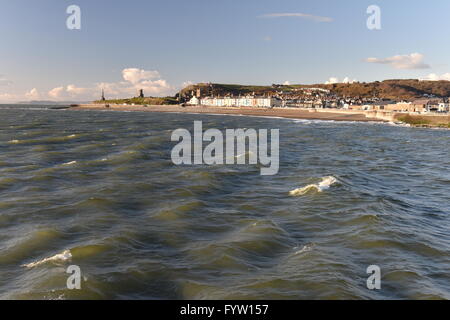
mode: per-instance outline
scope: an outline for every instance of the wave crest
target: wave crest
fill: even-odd
[[[334,184],[338,181],[337,180],[336,178],[332,176],[327,176],[329,177],[324,177],[320,183],[316,184],[311,184],[304,187],[295,189],[289,192],[289,195],[294,196],[300,196],[305,194],[309,192],[310,191],[315,190],[318,192],[323,192],[323,191],[328,189]]]
[[[43,259],[38,261],[27,264],[22,265],[22,267],[31,268],[33,268],[46,263],[51,262],[62,262],[69,261],[72,259],[72,255],[70,251],[71,250],[65,250],[65,251],[61,253],[48,258]]]

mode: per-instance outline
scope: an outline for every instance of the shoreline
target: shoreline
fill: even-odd
[[[260,108],[238,107],[220,107],[190,106],[182,107],[178,105],[153,105],[149,106],[137,105],[136,106],[112,105],[107,106],[96,104],[72,105],[70,110],[91,110],[127,111],[150,112],[181,113],[221,115],[234,115],[249,116],[274,117],[291,119],[314,120],[342,121],[365,122],[393,122],[388,118],[369,114],[366,112],[361,112],[349,110],[321,110],[293,108],[276,108],[272,109]]]

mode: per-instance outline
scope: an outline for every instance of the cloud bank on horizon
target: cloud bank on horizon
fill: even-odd
[[[428,81],[450,81],[450,73],[446,73],[441,75],[439,75],[435,73],[432,73],[421,79],[419,80]]]
[[[366,59],[366,62],[380,64],[384,64],[389,65],[396,69],[428,69],[432,67],[424,61],[424,55],[419,53],[412,53],[408,55],[398,55],[386,58],[375,58],[371,57]]]
[[[34,88],[22,95],[18,95],[5,93],[0,93],[0,102],[11,103],[21,101],[37,101],[41,100],[64,101],[87,101],[96,100],[100,98],[101,91],[104,90],[108,99],[122,98],[136,96],[141,88],[143,89],[146,95],[157,96],[173,95],[178,90],[196,83],[192,81],[187,81],[178,87],[171,86],[166,80],[162,79],[159,71],[153,70],[147,70],[136,68],[126,68],[121,71],[123,81],[113,82],[100,82],[95,84],[91,87],[79,87],[72,84],[65,86],[55,87],[47,92],[41,93],[38,89]],[[450,81],[450,73],[440,74],[432,73],[424,77],[418,79],[422,81]],[[337,77],[331,77],[323,84],[351,84],[359,81],[346,76],[341,80]],[[421,63],[416,61],[406,65],[404,60],[401,66],[396,66],[401,69],[407,66],[412,67]],[[4,80],[5,86],[13,83],[0,75],[0,85],[3,85],[1,80]],[[283,85],[291,85],[292,81],[285,81]],[[391,62],[382,64],[393,64]]]
[[[126,68],[121,71],[123,81],[113,82],[102,82],[94,84],[92,87],[79,87],[73,84],[56,87],[45,93],[41,93],[38,89],[34,88],[22,95],[6,94],[0,94],[0,101],[10,102],[25,101],[37,101],[41,100],[64,101],[83,101],[98,100],[103,89],[107,98],[111,99],[118,98],[137,96],[138,92],[142,89],[146,95],[156,96],[173,95],[178,88],[170,85],[166,80],[162,79],[160,73],[155,70],[147,70],[136,68]]]

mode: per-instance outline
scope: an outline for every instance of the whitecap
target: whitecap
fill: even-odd
[[[69,261],[72,259],[72,255],[70,251],[71,250],[65,250],[65,251],[59,254],[57,254],[51,257],[27,264],[22,265],[22,267],[31,268],[50,262],[64,262]]]
[[[338,181],[337,180],[336,178],[332,176],[327,176],[329,177],[324,177],[320,183],[316,184],[311,184],[304,187],[295,189],[289,192],[289,195],[294,196],[299,196],[303,195],[312,190],[316,190],[318,192],[323,192],[323,191],[328,189],[334,184]]]
[[[303,247],[303,248],[299,250],[296,249],[298,249],[298,247],[295,247],[294,250],[295,250],[298,250],[297,251],[293,254],[296,255],[312,251],[314,247],[314,244],[308,244],[304,246]]]
[[[62,165],[73,165],[77,163],[77,161],[73,161],[65,163]]]

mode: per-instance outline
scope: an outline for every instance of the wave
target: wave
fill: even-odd
[[[315,246],[315,244],[311,243],[313,244],[308,244],[304,246],[300,250],[296,250],[299,249],[300,248],[296,247],[293,249],[297,251],[295,251],[294,255],[298,255],[304,253],[309,252],[313,250]]]
[[[63,136],[59,136],[47,137],[40,139],[36,139],[20,140],[16,139],[8,141],[9,144],[41,144],[56,143],[65,142],[73,139],[79,137],[79,135],[77,134],[70,134],[72,135]]]
[[[315,190],[318,192],[323,192],[323,191],[328,189],[339,180],[332,176],[327,176],[329,177],[324,177],[320,183],[316,184],[311,184],[304,187],[295,189],[289,192],[289,195],[294,196],[300,196],[305,194],[309,192],[310,191]]]
[[[64,163],[61,165],[67,166],[77,164],[77,161],[69,161],[71,162]]]
[[[38,261],[27,264],[22,265],[22,267],[31,268],[33,268],[46,263],[51,262],[64,262],[69,261],[72,259],[72,255],[70,251],[71,250],[66,250],[61,253],[48,258],[43,259]]]
[[[389,125],[399,127],[411,127],[411,125],[406,123],[398,122],[391,121],[386,124]]]

